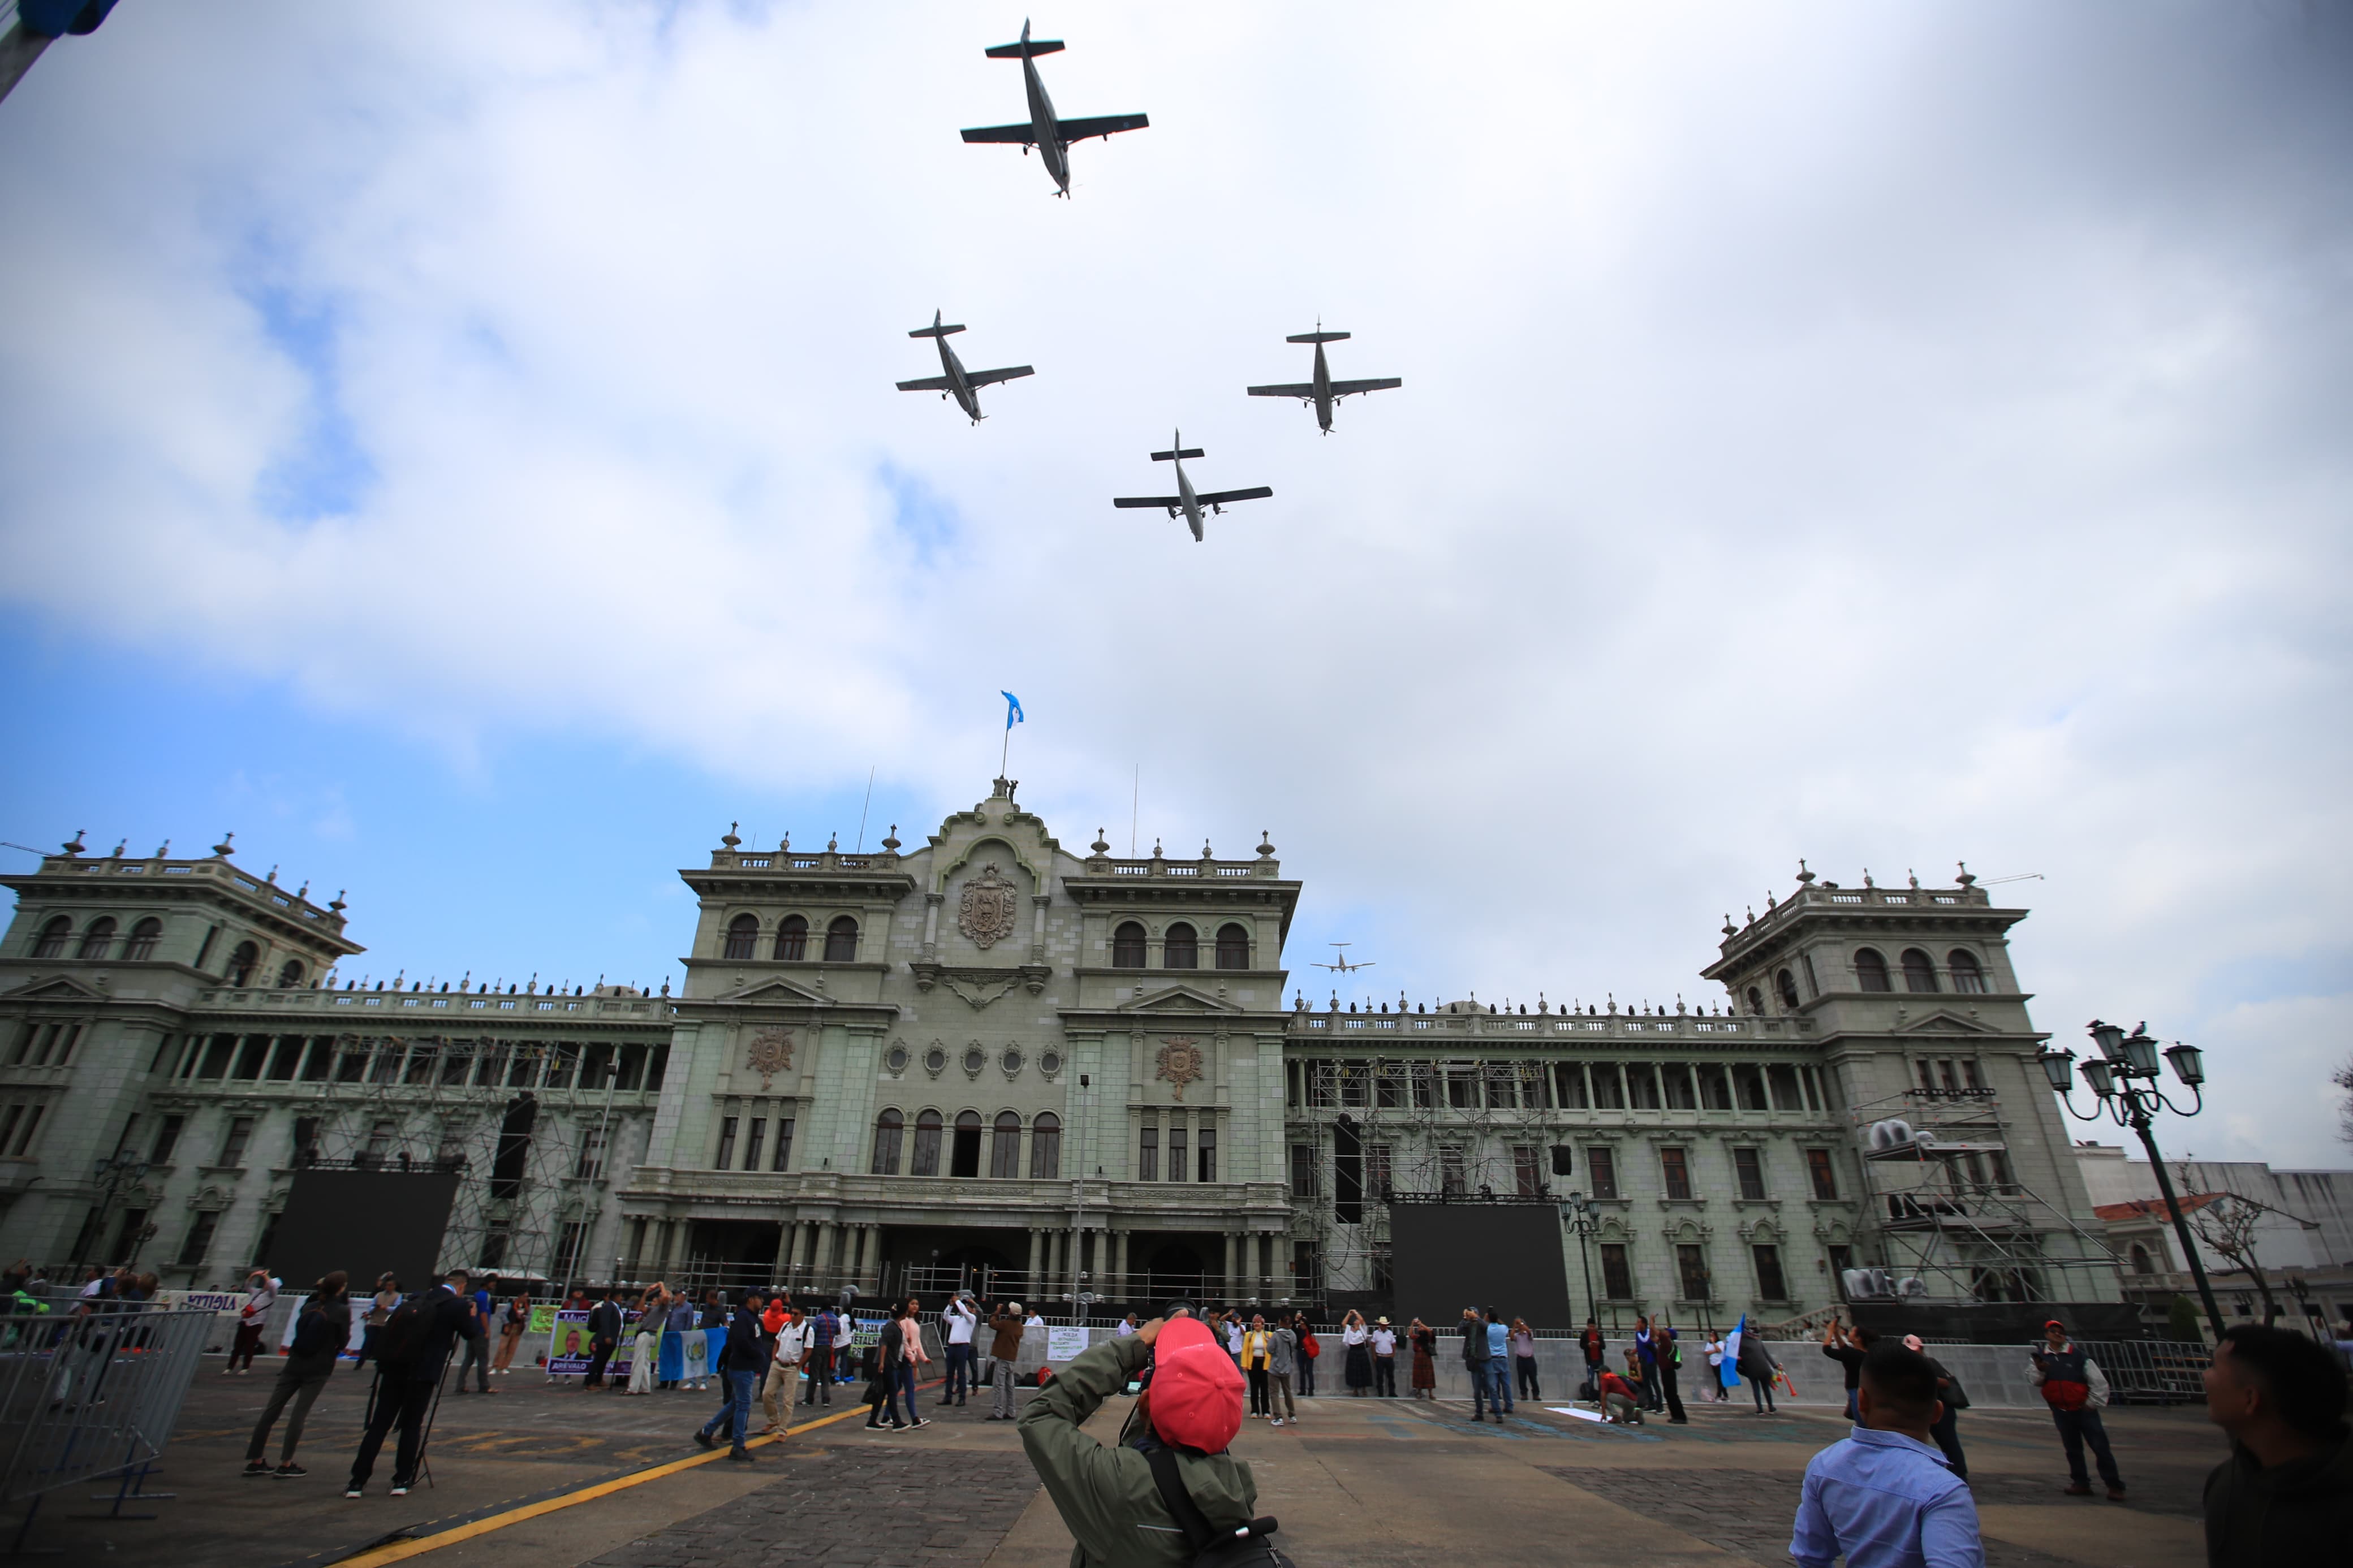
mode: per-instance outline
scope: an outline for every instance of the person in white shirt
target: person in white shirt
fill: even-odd
[[[278,1287],[265,1269],[256,1268],[247,1278],[248,1297],[239,1310],[238,1323],[228,1363],[223,1373],[249,1374],[255,1354],[262,1342],[267,1318],[278,1297]],[[237,1364],[241,1357],[245,1364],[240,1369]]]
[[[1244,1328],[1238,1315],[1230,1312],[1225,1317],[1224,1334],[1229,1352],[1239,1370],[1241,1365]]]
[[[1046,1326],[1042,1316],[1033,1310],[1026,1319],[1024,1322],[1024,1328]]]
[[[1374,1392],[1377,1396],[1396,1397],[1395,1364],[1397,1335],[1388,1318],[1380,1317],[1369,1334],[1374,1373]]]
[[[1115,1337],[1121,1338],[1131,1337],[1137,1331],[1138,1323],[1136,1314],[1130,1311],[1115,1328]]]
[[[784,1408],[797,1401],[800,1372],[811,1342],[811,1330],[807,1317],[787,1308],[785,1318],[775,1335],[773,1355],[763,1382],[762,1401],[768,1423],[765,1435],[781,1434],[785,1429]]]
[[[943,1397],[938,1403],[942,1408],[952,1404],[960,1406],[965,1403],[971,1386],[974,1360],[973,1336],[978,1315],[968,1294],[961,1294],[951,1300],[942,1316],[946,1340],[946,1364]]]

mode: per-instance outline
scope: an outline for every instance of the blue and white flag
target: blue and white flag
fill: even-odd
[[[1018,698],[1008,691],[1001,691],[1008,705],[1006,725],[1008,731],[1017,723],[1026,721],[1021,705]]]
[[[1742,1379],[1736,1370],[1739,1350],[1745,1331],[1746,1318],[1744,1313],[1736,1327],[1726,1337],[1720,1371],[1722,1386],[1727,1390],[1738,1387]]]

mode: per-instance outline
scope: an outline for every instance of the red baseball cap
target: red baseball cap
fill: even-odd
[[[1206,1453],[1223,1452],[1238,1434],[1243,1416],[1243,1376],[1206,1324],[1187,1316],[1165,1323],[1153,1344],[1155,1366],[1149,1394],[1148,1412],[1152,1426],[1164,1441]]]

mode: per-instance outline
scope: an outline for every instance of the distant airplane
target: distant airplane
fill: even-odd
[[[1329,963],[1316,962],[1313,966],[1324,968],[1335,973],[1350,973],[1377,965],[1375,960],[1352,963],[1346,960],[1345,951],[1335,952],[1335,961]],[[1329,944],[1340,951],[1352,944],[1348,942],[1334,942]]]
[[[1220,513],[1223,503],[1270,498],[1273,493],[1269,487],[1197,494],[1182,468],[1183,458],[1204,457],[1204,449],[1181,447],[1181,431],[1176,433],[1173,449],[1151,454],[1152,461],[1168,460],[1175,464],[1179,494],[1173,496],[1114,499],[1116,508],[1146,508],[1166,509],[1173,519],[1181,515],[1187,522],[1197,542],[1203,541],[1203,509]]]
[[[1316,331],[1286,337],[1286,342],[1314,344],[1313,380],[1309,383],[1250,386],[1247,395],[1257,396],[1295,397],[1314,405],[1322,433],[1328,435],[1333,427],[1334,405],[1347,395],[1397,388],[1403,384],[1398,377],[1334,382],[1331,377],[1323,344],[1350,338],[1350,332],[1322,331],[1319,320]]]
[[[1026,17],[1019,42],[987,48],[985,52],[990,58],[1018,58],[1022,64],[1030,118],[1026,123],[965,129],[960,133],[966,143],[1018,143],[1037,146],[1060,196],[1069,197],[1071,175],[1066,151],[1072,142],[1149,126],[1147,117],[1141,113],[1070,120],[1059,120],[1034,64],[1034,57],[1064,49],[1061,40],[1030,40],[1030,23]]]
[[[939,391],[944,398],[952,395],[975,424],[982,420],[977,395],[978,387],[1034,374],[1033,367],[1026,365],[968,373],[946,341],[948,335],[966,330],[962,324],[942,324],[941,312],[935,309],[934,321],[929,328],[911,330],[909,336],[915,338],[930,337],[935,340],[944,374],[895,384],[901,391]]]

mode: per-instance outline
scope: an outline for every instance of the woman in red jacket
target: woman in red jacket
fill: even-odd
[[[1320,1344],[1304,1313],[1296,1314],[1295,1322],[1299,1342],[1299,1392],[1302,1396],[1312,1397],[1315,1395],[1315,1375],[1316,1359],[1320,1354]]]

